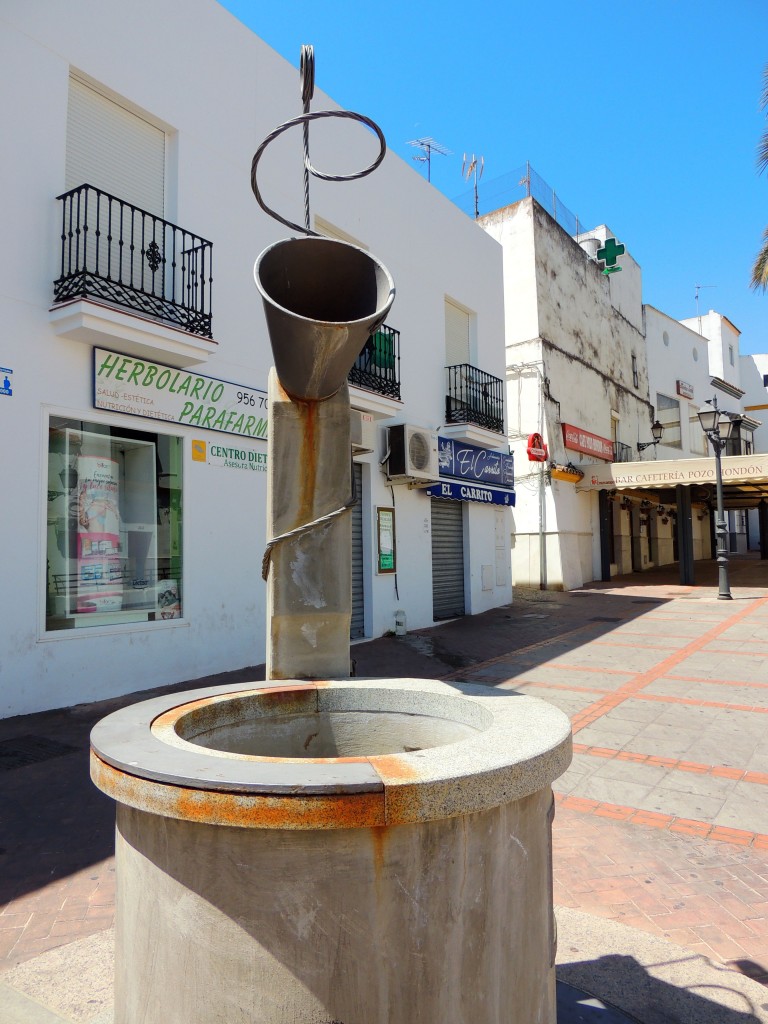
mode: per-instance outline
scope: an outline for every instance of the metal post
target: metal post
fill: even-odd
[[[719,588],[718,593],[718,600],[731,600],[732,596],[730,591],[728,575],[728,560],[726,542],[726,530],[723,500],[721,461],[721,451],[723,444],[718,429],[709,437],[714,449],[716,469],[716,484],[717,518],[716,525],[717,547],[718,579]]]
[[[539,589],[543,591],[547,589],[547,554],[546,547],[547,543],[546,522],[546,463],[540,463],[539,492],[539,572],[540,578]]]
[[[600,540],[601,581],[610,581],[611,577],[610,538],[611,525],[608,517],[612,516],[612,505],[606,489],[601,489],[598,496],[599,506]]]
[[[762,499],[758,507],[759,540],[761,561],[768,559],[768,504],[765,499]]]
[[[676,525],[680,580],[681,585],[695,585],[695,570],[693,540],[691,490],[690,486],[678,484],[675,489],[676,493],[677,518]]]

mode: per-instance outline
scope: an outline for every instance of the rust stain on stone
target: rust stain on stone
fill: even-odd
[[[373,846],[373,856],[374,868],[377,879],[380,877],[384,864],[386,843],[388,832],[388,828],[385,824],[371,829],[371,834]]]
[[[419,777],[418,769],[414,765],[403,760],[401,755],[376,755],[368,758],[369,763],[386,781],[407,782],[417,781]]]
[[[274,796],[194,789],[139,778],[105,763],[92,750],[91,755],[91,777],[98,788],[117,801],[145,812],[193,822],[237,827],[297,830],[314,829],[371,828],[385,824],[384,792],[317,795]]]
[[[151,724],[153,731],[161,732],[167,729],[174,729],[179,720],[197,711],[216,710],[218,705],[246,700],[253,697],[257,697],[267,704],[279,705],[293,702],[297,696],[304,694],[308,696],[313,694],[316,688],[313,683],[298,683],[277,688],[261,687],[204,697],[179,705],[164,712],[156,717]]]
[[[302,425],[302,438],[301,463],[303,472],[301,476],[301,488],[299,496],[299,510],[298,523],[305,523],[314,519],[314,500],[316,489],[318,452],[316,436],[317,430],[317,403],[295,401]]]
[[[271,703],[278,704],[291,702],[296,694],[303,692],[312,693],[317,689],[313,683],[299,683],[294,685],[282,686],[278,688],[260,688],[253,691],[254,694],[258,695],[264,699],[266,703]]]

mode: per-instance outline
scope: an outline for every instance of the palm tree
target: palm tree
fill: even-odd
[[[768,289],[768,226],[764,231],[762,245],[755,260],[752,270],[751,283],[754,288]],[[757,162],[758,173],[765,171],[768,167],[768,128],[762,136],[758,145]],[[768,64],[763,70],[763,86],[760,101],[760,109],[768,109]]]

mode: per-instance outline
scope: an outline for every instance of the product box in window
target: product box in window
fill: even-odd
[[[160,619],[172,619],[181,617],[181,604],[178,581],[174,580],[160,580],[157,585],[157,606]]]

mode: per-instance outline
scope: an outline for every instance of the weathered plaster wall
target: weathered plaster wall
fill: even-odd
[[[624,270],[607,278],[585,252],[536,202],[528,199],[482,219],[483,226],[503,243],[504,257],[510,442],[517,457],[518,491],[512,559],[514,584],[539,586],[541,538],[546,535],[546,583],[551,587],[570,589],[599,576],[600,562],[597,496],[560,480],[546,483],[542,515],[539,468],[528,462],[526,451],[528,433],[541,431],[553,462],[590,462],[592,457],[564,448],[562,423],[573,424],[602,437],[611,438],[613,422],[618,418],[617,439],[628,443],[650,427],[649,389],[640,299],[640,269],[628,254],[620,259]],[[604,225],[591,234],[603,241],[610,233]]]

